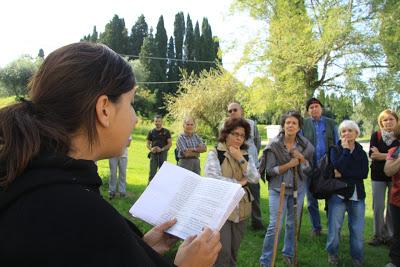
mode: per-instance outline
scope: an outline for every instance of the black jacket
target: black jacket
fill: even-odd
[[[371,165],[371,179],[374,181],[378,181],[391,182],[391,177],[386,176],[384,172],[384,167],[386,160],[372,160]],[[370,143],[369,157],[372,153],[371,149],[373,146],[378,148],[379,152],[383,153],[387,153],[390,148],[395,147],[399,145],[399,141],[397,140],[393,141],[391,145],[387,146],[385,142],[382,139],[382,137],[378,138],[378,132],[374,132],[371,136]]]
[[[358,199],[365,199],[366,194],[365,193],[364,182],[362,181],[368,177],[368,160],[367,155],[364,151],[361,145],[357,142],[355,142],[355,147],[352,154],[349,149],[345,149],[341,146],[341,142],[339,139],[338,149],[331,149],[331,160],[334,167],[336,169],[340,172],[342,176],[340,179],[346,183],[347,183],[347,187],[339,191],[338,194],[342,195],[347,199],[351,198],[354,192],[354,188],[356,188]]]
[[[0,187],[0,266],[7,266],[143,266],[173,266],[142,241],[140,231],[131,223],[125,219],[106,201],[100,196],[99,187],[103,183],[97,173],[97,166],[91,161],[77,160],[67,157],[59,157],[47,155],[32,161],[24,173],[20,176],[6,189]]]

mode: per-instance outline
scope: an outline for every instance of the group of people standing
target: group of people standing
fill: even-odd
[[[312,236],[317,237],[322,235],[322,228],[318,201],[310,191],[310,174],[312,169],[317,167],[320,160],[327,152],[335,170],[335,177],[346,183],[347,187],[331,195],[325,202],[325,209],[328,220],[326,249],[328,253],[328,262],[333,266],[339,266],[339,252],[340,234],[346,211],[348,215],[350,238],[350,253],[354,266],[363,266],[364,254],[364,234],[365,202],[366,195],[363,180],[368,177],[368,158],[362,147],[356,140],[361,131],[355,121],[345,120],[338,127],[333,119],[323,116],[323,105],[317,98],[310,98],[305,105],[309,116],[305,120],[298,111],[290,111],[283,114],[280,122],[281,130],[277,137],[272,138],[264,150],[266,160],[265,173],[268,183],[269,223],[267,227],[260,260],[261,266],[271,266],[273,254],[275,235],[280,233],[283,220],[286,219],[284,243],[282,254],[284,262],[291,267],[294,263],[295,251],[296,228],[301,218],[304,198],[307,197],[307,207],[312,227]],[[229,104],[227,110],[229,117],[221,127],[218,143],[208,154],[204,168],[204,176],[242,184],[244,189],[248,193],[239,205],[236,216],[233,213],[221,230],[222,248],[215,266],[235,266],[240,243],[244,234],[246,218],[251,217],[251,227],[256,230],[265,229],[261,219],[259,174],[256,170],[259,166],[258,156],[261,145],[261,141],[255,122],[249,119],[245,119],[243,110],[239,103],[234,102]],[[392,179],[384,173],[384,168],[389,149],[399,145],[399,141],[395,138],[394,129],[399,119],[394,111],[386,110],[378,116],[379,131],[372,134],[369,155],[372,161],[371,167],[374,219],[374,236],[367,244],[374,245],[394,243],[391,213],[385,201],[389,202],[389,193]],[[200,164],[199,155],[207,150],[205,143],[194,131],[195,123],[194,118],[186,117],[183,123],[183,132],[177,138],[176,146],[177,164],[200,175]],[[285,184],[283,208],[280,212],[285,215],[278,217],[281,183]],[[149,132],[148,147],[151,151],[151,136]],[[170,139],[162,145],[169,147]],[[150,171],[150,180],[154,172]],[[384,218],[385,205],[387,212]]]
[[[204,169],[206,176],[242,185],[245,195],[219,232],[206,227],[202,232],[183,241],[177,249],[173,264],[161,255],[176,245],[177,239],[164,232],[177,222],[173,219],[154,227],[144,234],[129,220],[124,217],[100,195],[101,180],[95,162],[99,160],[120,157],[129,145],[129,138],[138,121],[133,106],[136,87],[136,81],[131,66],[115,52],[102,44],[79,42],[62,47],[49,54],[29,83],[30,99],[23,99],[0,110],[0,259],[3,266],[187,266],[200,267],[236,265],[238,250],[245,231],[245,222],[254,213],[252,224],[254,228],[262,226],[259,210],[259,184],[260,176],[257,159],[259,146],[255,124],[243,117],[243,111],[238,103],[232,103],[228,108],[229,117],[221,128],[217,145],[209,151]],[[283,247],[283,258],[289,266],[295,262],[297,223],[306,194],[315,237],[322,232],[317,203],[308,192],[309,173],[324,153],[329,153],[335,169],[335,177],[347,183],[346,189],[334,193],[327,199],[328,235],[326,247],[329,263],[339,266],[338,250],[344,215],[348,212],[350,236],[350,253],[355,267],[363,265],[363,238],[366,195],[363,180],[368,176],[368,157],[356,139],[361,131],[354,121],[344,120],[337,129],[335,123],[322,115],[323,104],[313,97],[305,105],[311,117],[304,120],[297,111],[285,112],[281,119],[281,132],[265,147],[269,200],[269,222],[260,259],[261,266],[271,266],[273,254],[272,233],[281,230],[275,225],[285,216],[279,217],[277,196],[282,195],[283,209],[286,219],[285,243]],[[388,109],[379,114],[378,122],[381,129],[371,137],[370,153],[373,185],[374,233],[371,245],[390,244],[390,262],[386,267],[400,267],[400,127],[397,114]],[[206,150],[205,144],[193,132],[194,121],[189,119],[184,122],[185,131],[180,137],[177,154],[181,166],[199,172],[198,155]],[[155,119],[156,128],[147,137],[150,162],[150,181],[165,158],[171,145],[171,135],[162,125],[161,117]],[[113,185],[110,189],[110,197],[115,197],[116,190]],[[389,189],[389,204],[384,200]],[[126,193],[123,186],[119,191],[122,196]],[[390,212],[384,217],[384,205]]]

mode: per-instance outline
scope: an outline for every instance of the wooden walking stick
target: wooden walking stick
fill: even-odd
[[[278,213],[275,227],[274,242],[273,252],[272,259],[271,267],[274,267],[276,259],[277,250],[279,241],[279,231],[281,223],[281,219],[284,201],[285,193],[285,183],[283,182],[280,187],[280,195],[279,202]]]
[[[298,265],[298,220],[297,216],[298,194],[298,174],[297,167],[296,167],[292,169],[294,173],[293,180],[293,202],[294,222],[294,267],[297,267]]]
[[[304,211],[303,206],[303,205],[299,208],[301,208],[300,211],[299,223],[297,231],[297,239],[299,242],[300,238],[300,232],[302,223],[303,209]]]

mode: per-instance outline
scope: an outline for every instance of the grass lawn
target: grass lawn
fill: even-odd
[[[135,201],[145,189],[147,183],[149,167],[149,161],[147,156],[145,128],[135,130],[132,143],[129,149],[128,167],[127,174],[127,197],[123,199],[117,197],[110,202],[119,212],[133,221],[144,231],[148,230],[150,226],[138,220],[132,218],[128,213],[129,209]],[[321,267],[328,266],[325,246],[327,235],[327,222],[325,214],[323,211],[323,203],[320,201],[321,216],[323,228],[323,235],[318,238],[313,238],[310,233],[311,228],[307,209],[304,210],[299,247],[299,266]],[[263,231],[253,231],[248,226],[244,240],[242,241],[238,259],[238,266],[246,267],[259,266],[258,260],[260,255],[265,232]],[[388,249],[385,247],[371,247],[365,243],[365,266],[376,267],[384,266],[388,261]],[[372,207],[372,197],[370,180],[368,178],[365,182],[367,196],[366,203],[365,233],[364,236],[366,242],[372,235],[373,228]],[[349,235],[346,218],[344,223],[341,236],[340,251],[341,266],[352,266],[349,250]],[[103,180],[102,193],[108,200],[108,180],[109,172],[108,161],[98,161],[99,173]],[[267,186],[261,182],[261,203],[263,219],[263,223],[267,226],[268,222],[268,195]],[[284,266],[281,256],[282,241],[280,245],[276,266]],[[170,149],[168,161],[174,163],[173,149]],[[201,166],[204,166],[204,161],[207,153],[203,153],[201,157]],[[168,255],[173,258],[173,252]],[[173,142],[177,139],[173,136]]]

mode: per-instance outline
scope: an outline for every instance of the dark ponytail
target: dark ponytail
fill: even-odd
[[[81,42],[62,47],[49,54],[29,84],[30,100],[24,100],[1,109],[0,110],[0,186],[6,187],[19,175],[24,171],[30,161],[41,152],[45,151],[65,155],[71,150],[71,136],[79,130],[86,131],[90,150],[97,141],[96,120],[95,107],[99,96],[107,95],[111,101],[117,102],[121,95],[131,90],[135,85],[135,79],[131,67],[117,54],[106,46],[99,44]]]

